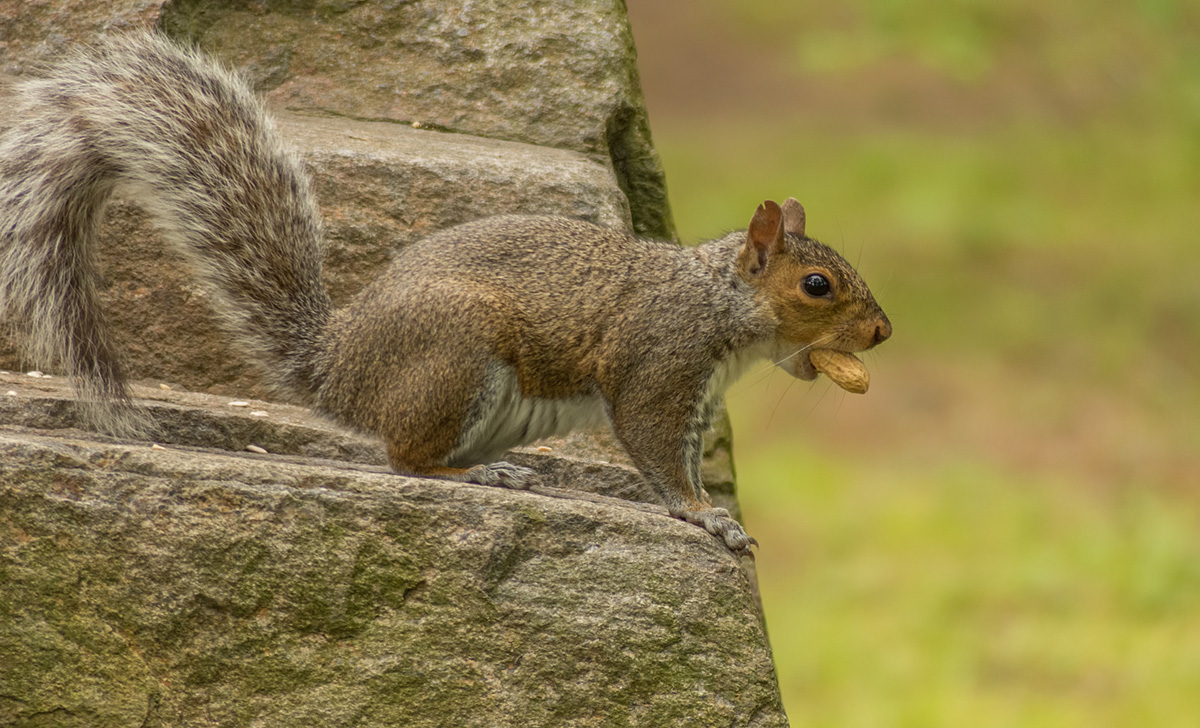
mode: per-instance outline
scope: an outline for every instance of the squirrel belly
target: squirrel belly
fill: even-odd
[[[546,438],[604,426],[608,420],[604,398],[598,394],[583,394],[561,398],[527,397],[522,393],[515,368],[497,361],[487,368],[483,385],[471,404],[467,420],[470,424],[464,429],[447,459],[449,465],[462,467],[498,460],[510,449]]]
[[[494,460],[510,447],[607,421],[643,478],[672,515],[703,527],[736,553],[749,553],[754,541],[728,513],[713,507],[701,481],[702,438],[723,391],[756,360],[767,356],[799,378],[815,377],[809,349],[855,352],[874,347],[891,336],[891,324],[858,273],[838,253],[805,235],[805,210],[795,199],[758,205],[747,227],[689,250],[564,217],[495,216],[439,232],[399,250],[392,264],[345,307],[334,310],[322,280],[323,230],[304,166],[279,140],[269,117],[242,81],[210,60],[154,34],[131,34],[73,53],[45,77],[21,84],[18,120],[0,139],[0,314],[15,330],[31,359],[73,376],[93,425],[110,432],[130,434],[139,425],[98,298],[98,230],[106,200],[118,189],[145,208],[166,245],[185,260],[212,299],[218,325],[262,373],[267,385],[341,423],[380,436],[397,473],[521,489],[538,481],[533,470]]]

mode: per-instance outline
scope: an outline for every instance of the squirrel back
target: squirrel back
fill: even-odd
[[[17,331],[30,358],[60,368],[74,377],[92,423],[115,433],[138,431],[139,425],[97,298],[96,238],[106,201],[118,190],[137,200],[147,210],[165,242],[188,260],[211,295],[223,329],[259,363],[270,385],[307,402],[311,393],[314,338],[329,318],[331,308],[321,277],[323,255],[319,217],[301,164],[278,140],[259,102],[241,80],[204,58],[152,33],[112,38],[95,47],[76,51],[47,76],[19,84],[19,122],[0,139],[0,313]]]

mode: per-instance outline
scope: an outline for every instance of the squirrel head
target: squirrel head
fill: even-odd
[[[776,361],[794,376],[807,381],[818,376],[805,352],[816,347],[852,352],[872,348],[890,337],[892,330],[890,321],[857,271],[839,253],[805,235],[805,209],[795,198],[789,198],[781,206],[769,200],[758,207],[746,233],[745,243],[738,256],[739,274],[767,303],[777,322]]]

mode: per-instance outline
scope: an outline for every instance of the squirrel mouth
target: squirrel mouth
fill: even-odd
[[[861,360],[852,353],[839,350],[818,348],[810,350],[808,358],[811,364],[819,372],[825,375],[845,391],[857,394],[863,394],[868,391],[870,378],[868,370]]]
[[[812,381],[816,379],[819,373],[810,360],[809,353],[812,348],[811,344],[798,344],[791,343],[781,346],[777,352],[776,359],[778,365],[794,377],[804,381]]]
[[[788,371],[793,376],[804,381],[813,381],[821,374],[825,374],[829,379],[846,391],[860,394],[866,392],[869,386],[869,373],[864,365],[852,352],[839,348],[816,347],[809,345],[791,347],[792,354],[780,358],[780,366]]]
[[[808,354],[809,349],[805,348],[794,356],[795,361],[792,372],[795,377],[804,381],[812,381],[816,379],[818,375],[816,367],[812,364]]]

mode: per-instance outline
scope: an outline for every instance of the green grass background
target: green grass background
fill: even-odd
[[[807,207],[810,233],[841,250],[863,273],[895,325],[894,338],[867,356],[872,390],[862,398],[770,373],[749,374],[728,396],[746,527],[762,542],[757,565],[786,708],[796,726],[1187,726],[1200,724],[1200,2],[1177,0],[1116,2],[865,0],[823,4],[777,0],[628,0],[654,129],[681,234],[693,240],[745,225],[760,200],[796,195]]]

